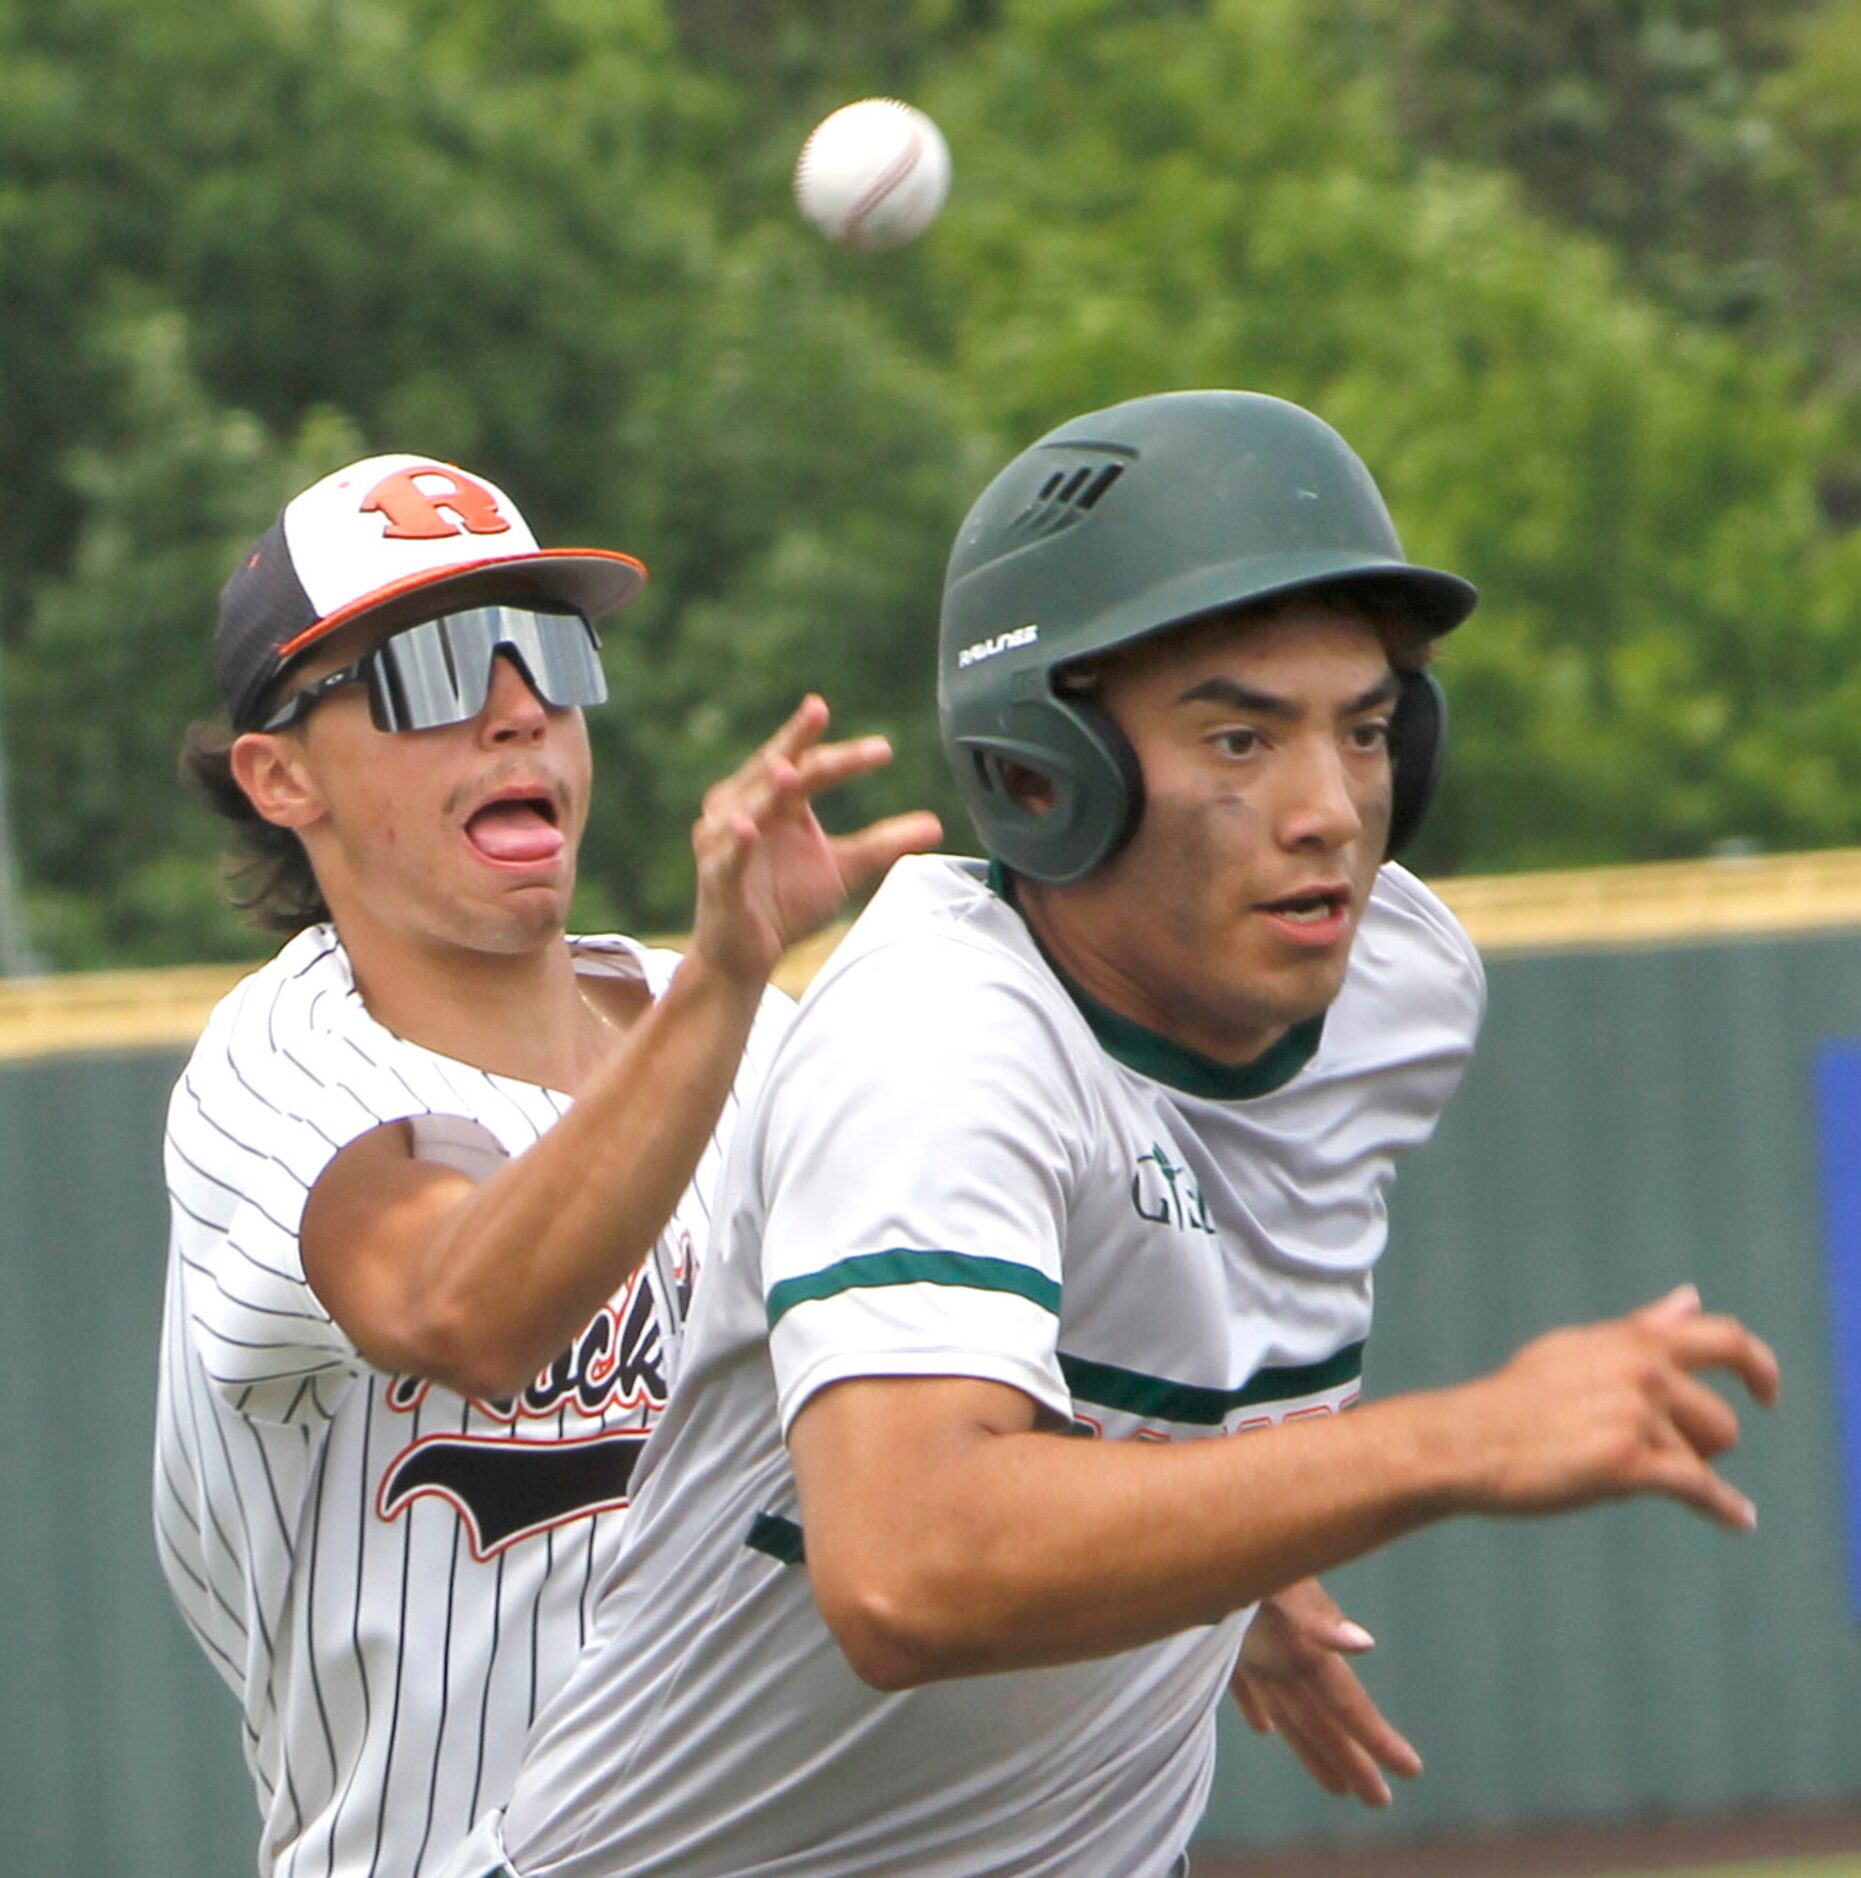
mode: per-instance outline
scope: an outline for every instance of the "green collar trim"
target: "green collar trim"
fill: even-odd
[[[1312,1060],[1323,1038],[1324,1012],[1293,1026],[1256,1059],[1241,1065],[1226,1064],[1180,1044],[1105,1006],[1071,979],[1042,944],[1030,925],[1028,929],[1041,955],[1082,1014],[1106,1054],[1142,1076],[1191,1095],[1212,1100],[1237,1100],[1261,1097],[1284,1087]],[[989,860],[988,886],[1019,913],[1013,880],[997,860]]]

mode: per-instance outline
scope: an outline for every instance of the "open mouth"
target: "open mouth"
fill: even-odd
[[[482,805],[464,824],[468,841],[482,857],[504,865],[534,865],[555,860],[565,846],[556,803],[545,794],[502,797]]]
[[[1262,903],[1261,910],[1275,918],[1297,925],[1318,926],[1341,917],[1346,912],[1349,902],[1348,892],[1340,887],[1287,896],[1271,902]]]
[[[1302,894],[1286,894],[1277,900],[1261,900],[1258,909],[1289,938],[1296,934],[1306,945],[1331,945],[1350,923],[1350,888],[1346,886],[1317,886]]]

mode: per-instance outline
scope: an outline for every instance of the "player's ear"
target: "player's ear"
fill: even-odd
[[[998,763],[1003,784],[1009,795],[1018,805],[1039,815],[1050,813],[1055,794],[1051,779],[1040,771],[1003,757]]]
[[[277,826],[300,829],[321,819],[325,812],[325,802],[300,739],[287,734],[248,731],[235,738],[228,754],[233,777],[261,817]]]

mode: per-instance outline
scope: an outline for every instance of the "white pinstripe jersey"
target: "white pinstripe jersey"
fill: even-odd
[[[529,1722],[566,1675],[588,1632],[593,1590],[614,1558],[634,1459],[660,1409],[724,1143],[792,1008],[780,992],[766,998],[729,1103],[693,1183],[643,1271],[518,1400],[488,1404],[369,1368],[305,1282],[296,1234],[310,1188],[340,1147],[388,1120],[410,1121],[418,1154],[481,1176],[527,1148],[567,1110],[567,1095],[469,1067],[394,1036],[369,1017],[332,928],[303,932],[217,1007],[172,1097],[165,1153],[172,1231],[160,1374],[153,1500],[158,1551],[184,1617],[243,1706],[245,1750],[264,1818],[258,1869],[277,1878],[412,1878],[436,1866],[510,1783]],[[580,971],[642,978],[657,996],[678,957],[606,937],[572,941]]]
[[[1441,901],[1398,866],[1381,870],[1335,1005],[1238,1071],[1193,1055],[1068,990],[976,863],[902,860],[814,984],[732,1151],[678,1386],[644,1463],[617,1571],[599,1604],[596,1641],[539,1720],[504,1826],[513,1865],[528,1878],[963,1878],[1011,1871],[1018,1878],[1159,1878],[1176,1868],[1212,1779],[1215,1716],[1247,1614],[1106,1659],[942,1682],[882,1696],[856,1679],[820,1617],[801,1564],[807,1540],[782,1435],[810,1398],[838,1380],[875,1375],[966,1375],[1014,1385],[1035,1401],[1049,1427],[1115,1440],[1195,1441],[1346,1406],[1355,1397],[1395,1159],[1427,1137],[1467,1063],[1485,1000],[1478,954]]]

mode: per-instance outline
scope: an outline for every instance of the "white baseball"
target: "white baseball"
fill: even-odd
[[[915,107],[891,98],[868,98],[840,107],[816,126],[800,150],[794,178],[795,197],[805,218],[834,241],[859,249],[890,249],[904,245],[923,232],[939,213],[948,193],[952,167],[947,143],[934,121]]]

